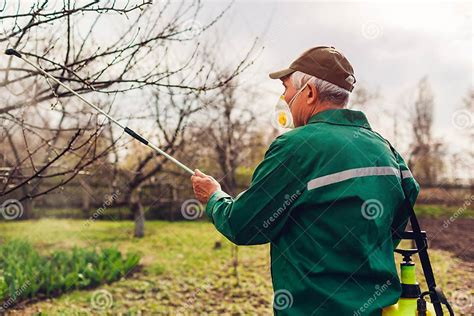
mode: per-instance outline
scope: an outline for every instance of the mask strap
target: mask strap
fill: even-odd
[[[303,87],[299,89],[297,93],[292,97],[288,104],[288,105],[290,108],[291,109],[292,104],[296,97],[304,90],[308,83],[309,82],[306,82]]]

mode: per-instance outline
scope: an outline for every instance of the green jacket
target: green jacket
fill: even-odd
[[[276,138],[255,171],[250,188],[234,198],[222,191],[214,192],[207,205],[206,212],[218,230],[235,244],[242,245],[271,244],[271,268],[274,293],[273,309],[276,315],[380,315],[381,308],[396,303],[401,292],[401,288],[394,259],[394,249],[400,240],[392,240],[391,227],[403,231],[408,221],[408,210],[401,208],[404,197],[401,183],[409,195],[410,202],[414,204],[420,188],[400,155],[393,150],[386,140],[372,130],[363,112],[341,109],[322,111],[311,117],[307,125],[295,129]]]

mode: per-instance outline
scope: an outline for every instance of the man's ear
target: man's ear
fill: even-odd
[[[307,94],[307,103],[308,105],[312,105],[316,103],[319,97],[318,92],[315,86],[313,85],[308,84],[308,89],[309,87]]]

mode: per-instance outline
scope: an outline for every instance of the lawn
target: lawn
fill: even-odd
[[[437,218],[442,217],[449,218],[450,216],[454,216],[457,218],[467,218],[474,219],[474,207],[472,207],[469,200],[469,205],[467,201],[459,206],[449,206],[426,204],[422,204],[416,205],[417,216],[426,217],[432,217]]]
[[[0,223],[2,243],[12,239],[28,240],[41,254],[45,255],[59,249],[68,250],[75,246],[89,248],[115,246],[124,253],[129,252],[139,252],[142,256],[140,269],[116,282],[87,290],[76,290],[55,298],[21,303],[14,310],[10,309],[10,314],[73,315],[120,314],[130,315],[161,314],[271,314],[272,293],[269,266],[268,246],[238,247],[239,265],[236,273],[232,256],[233,246],[215,231],[211,224],[206,222],[173,222],[154,221],[146,223],[146,237],[142,239],[132,239],[133,223],[129,221],[99,221],[88,223],[82,220],[45,219],[36,221]],[[441,285],[448,296],[459,295],[459,291],[466,291],[466,276],[468,272],[464,264],[455,267],[461,262],[447,252],[431,250],[431,255],[435,272]],[[454,306],[458,311],[465,306]],[[216,243],[220,243],[220,247],[216,247]]]

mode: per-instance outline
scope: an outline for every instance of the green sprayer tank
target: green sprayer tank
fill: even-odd
[[[395,304],[387,307],[383,309],[382,316],[435,316],[436,314],[432,304],[424,301],[424,299],[420,298],[421,294],[420,287],[416,279],[416,268],[415,264],[410,257],[413,253],[410,251],[397,249],[397,252],[401,253],[404,257],[400,265],[400,269],[402,292],[399,301]]]

